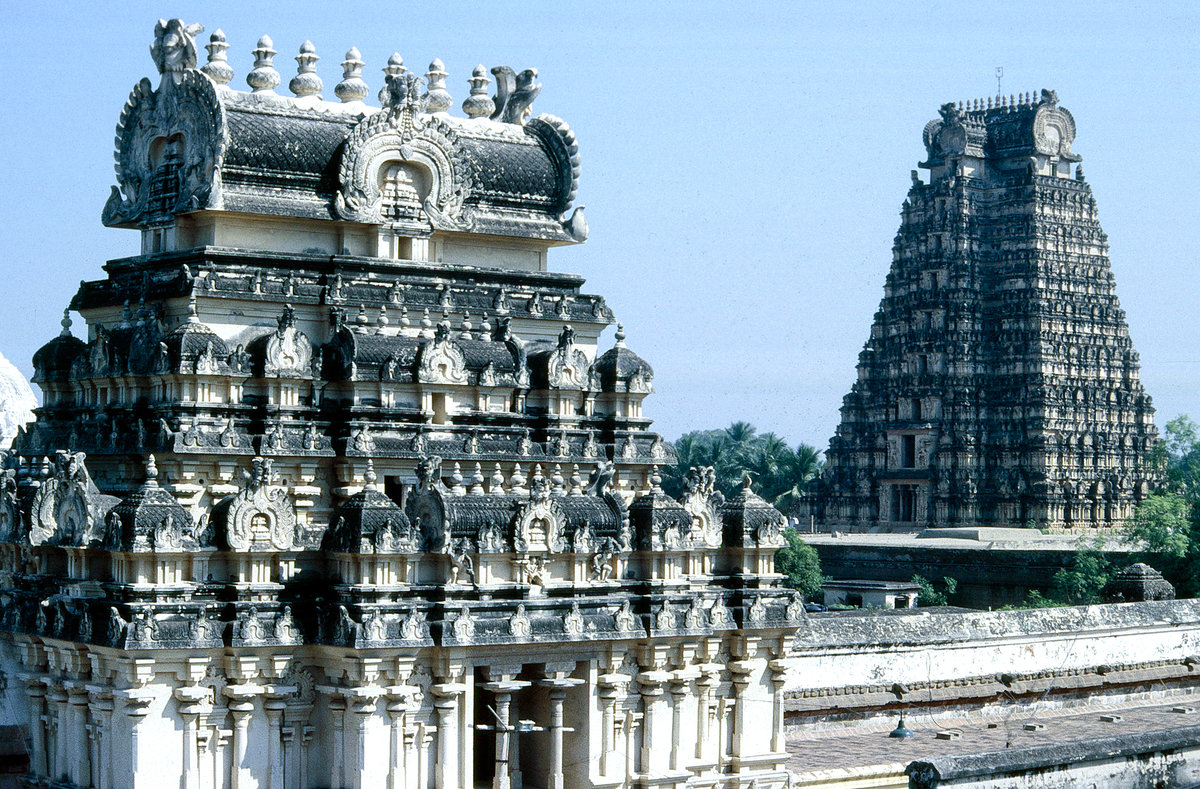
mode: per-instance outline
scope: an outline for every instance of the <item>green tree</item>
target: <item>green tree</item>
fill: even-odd
[[[1150,461],[1162,476],[1162,484],[1140,503],[1127,535],[1143,547],[1143,553],[1138,558],[1159,570],[1175,587],[1179,597],[1193,597],[1200,593],[1200,427],[1186,415],[1181,415],[1167,422],[1163,436],[1151,453]]]
[[[951,600],[957,592],[957,579],[948,576],[941,579],[941,590],[932,582],[918,574],[912,577],[911,582],[919,586],[918,607],[935,607],[949,605]]]
[[[1049,599],[1054,602],[1070,605],[1081,605],[1101,602],[1100,592],[1111,577],[1111,566],[1101,549],[1102,545],[1098,543],[1093,546],[1081,547],[1073,554],[1071,568],[1058,570],[1052,579]]]
[[[816,550],[802,540],[796,529],[788,528],[783,532],[788,544],[775,553],[775,571],[786,575],[785,585],[798,591],[807,599],[811,599],[821,593],[821,586],[824,579],[821,573],[819,558]]]
[[[795,512],[809,482],[820,472],[822,464],[819,451],[801,442],[793,451],[781,437],[769,432],[760,434],[754,426],[739,420],[723,430],[696,431],[685,434],[674,443],[677,463],[662,470],[664,489],[669,495],[680,496],[690,467],[713,466],[716,476],[716,487],[727,496],[735,494],[741,484],[743,474],[749,471],[755,492],[786,513]]]

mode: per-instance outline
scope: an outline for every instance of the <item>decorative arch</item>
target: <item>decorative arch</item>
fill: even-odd
[[[458,150],[457,136],[451,127],[440,119],[417,115],[406,119],[403,112],[384,111],[366,118],[356,125],[345,142],[339,178],[339,191],[335,197],[335,212],[345,220],[390,226],[408,232],[430,232],[435,228],[458,228],[463,200],[470,188],[469,168]],[[391,193],[401,188],[412,203],[412,210],[401,216],[387,216],[385,212],[385,188],[391,173]],[[396,178],[409,182],[402,185]]]

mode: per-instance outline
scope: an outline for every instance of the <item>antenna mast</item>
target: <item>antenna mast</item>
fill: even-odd
[[[995,69],[995,75],[997,82],[997,95],[1002,95],[1001,82],[1004,72],[1003,66],[996,66]]]

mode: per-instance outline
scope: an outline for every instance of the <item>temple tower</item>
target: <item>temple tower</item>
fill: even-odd
[[[858,378],[841,407],[841,423],[829,446],[827,471],[816,499],[817,519],[830,528],[901,530],[939,526],[1026,526],[1057,529],[1117,527],[1127,519],[1152,480],[1144,459],[1156,436],[1151,401],[1139,381],[1139,365],[1117,297],[1095,201],[1072,147],[1075,122],[1051,90],[1040,94],[945,105],[924,130],[928,183],[914,171],[882,300],[857,365]]]
[[[781,789],[785,784],[783,658],[805,610],[772,567],[786,519],[747,487],[727,501],[698,468],[679,501],[662,492],[658,470],[673,454],[641,412],[654,372],[617,331],[610,349],[597,342],[615,316],[601,297],[582,292],[583,278],[549,269],[550,249],[585,241],[576,136],[562,119],[530,109],[541,88],[535,69],[491,68],[475,67],[461,117],[453,114],[445,64],[435,59],[421,78],[393,54],[374,107],[358,49],[348,50],[329,101],[313,44],[302,43],[286,96],[270,37],[258,38],[248,91],[234,90],[222,31],[210,35],[207,64],[198,66],[195,25],[160,20],[152,49],[160,81],[141,80],[124,106],[117,131],[117,183],[101,217],[106,225],[140,233],[142,254],[108,262],[104,279],[82,283],[70,306],[86,322],[86,340],[65,328],[34,356],[45,405],[0,463],[0,674],[26,683],[9,713],[28,727],[29,786],[343,789],[606,788],[629,786]]]

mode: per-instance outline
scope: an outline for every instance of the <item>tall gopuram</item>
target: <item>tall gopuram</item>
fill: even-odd
[[[1040,94],[945,105],[924,130],[928,184],[914,171],[882,300],[857,365],[857,378],[841,409],[841,423],[829,446],[826,474],[816,496],[816,516],[826,527],[854,530],[900,530],[950,526],[1014,526],[1077,530],[1120,526],[1154,479],[1144,460],[1156,437],[1151,400],[1139,382],[1139,365],[1116,294],[1095,201],[1072,148],[1076,124],[1052,90]]]
[[[697,468],[681,502],[662,493],[656,469],[671,453],[641,413],[654,373],[617,332],[615,348],[596,348],[613,312],[575,276],[548,271],[549,249],[585,240],[576,139],[566,122],[529,110],[541,88],[535,71],[500,67],[475,69],[458,118],[438,60],[419,78],[393,54],[375,107],[354,48],[328,101],[310,42],[300,47],[289,96],[281,95],[271,39],[258,40],[247,93],[232,88],[224,33],[211,35],[206,66],[197,68],[196,25],[160,21],[151,53],[162,77],[136,85],[117,124],[117,185],[102,214],[106,225],[140,231],[142,254],[108,262],[105,279],[83,283],[70,305],[87,322],[86,342],[65,326],[34,358],[45,403],[3,464],[0,491],[0,667],[9,683],[23,682],[28,706],[12,711],[29,726],[30,786],[213,789],[605,787],[783,787],[783,654],[805,613],[772,569],[785,519],[747,488],[726,501]]]

